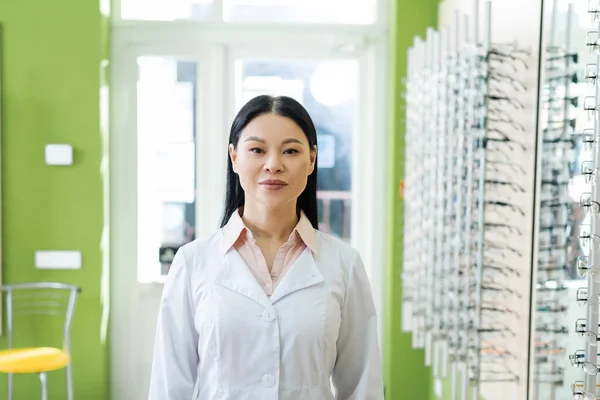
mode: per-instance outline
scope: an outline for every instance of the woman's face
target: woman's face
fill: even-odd
[[[316,149],[311,149],[306,136],[300,127],[291,119],[273,114],[263,114],[250,121],[242,132],[236,148],[230,145],[229,151],[234,170],[238,175],[245,194],[245,200],[246,204],[250,201],[259,203],[270,208],[274,208],[290,204],[296,204],[297,199],[304,190],[306,186],[308,176],[313,172],[316,156]]]

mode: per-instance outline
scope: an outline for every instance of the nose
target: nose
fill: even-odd
[[[271,173],[277,173],[282,171],[283,169],[283,162],[282,164],[281,156],[277,153],[273,152],[266,160],[265,165],[265,170],[270,172]]]

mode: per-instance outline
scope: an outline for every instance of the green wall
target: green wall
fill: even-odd
[[[404,174],[404,136],[405,120],[402,79],[405,77],[407,64],[406,51],[412,44],[414,35],[425,36],[426,27],[437,26],[438,1],[392,0],[390,7],[390,93],[389,102],[388,183],[388,246],[385,280],[385,304],[384,327],[386,400],[420,400],[427,398],[432,386],[430,369],[424,366],[424,352],[411,349],[411,334],[400,332],[401,271],[402,253],[403,205],[399,198],[399,186]]]
[[[101,294],[108,289],[101,284],[106,257],[100,246],[103,230],[103,179],[100,168],[104,148],[101,133],[100,93],[101,81],[100,65],[107,52],[107,20],[101,16],[98,2],[77,0],[6,0],[0,2],[0,22],[3,26],[2,75],[2,176],[3,218],[2,235],[3,255],[2,277],[4,283],[51,280],[80,285],[83,290],[77,306],[72,333],[72,359],[76,398],[88,400],[108,399],[108,346],[102,338],[102,318],[106,305],[101,302]],[[83,269],[75,271],[41,271],[33,268],[34,252],[39,249],[60,250],[81,250],[83,257]],[[49,143],[69,143],[75,147],[75,163],[69,167],[51,167],[44,164],[44,146]],[[15,381],[15,399],[39,399],[39,382],[36,376],[18,376]],[[49,375],[50,398],[65,398],[64,372],[56,372]],[[16,332],[20,342],[57,338],[38,325],[35,330]],[[6,379],[2,376],[0,380],[0,398],[5,398]],[[0,348],[7,346],[3,336],[0,340]]]

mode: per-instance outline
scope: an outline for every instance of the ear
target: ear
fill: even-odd
[[[229,147],[229,155],[232,163],[233,171],[236,172],[236,164],[237,154],[236,149],[235,149],[233,144],[230,144]]]
[[[316,144],[311,151],[310,154],[310,163],[308,175],[312,174],[314,171],[316,167],[317,148]]]

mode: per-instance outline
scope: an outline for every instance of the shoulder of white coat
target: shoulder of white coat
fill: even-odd
[[[338,261],[339,263],[346,272],[349,272],[350,270],[358,260],[359,256],[358,250],[349,244],[340,239],[317,230],[318,253],[321,260],[327,259],[328,262],[334,261]]]
[[[184,258],[187,268],[191,271],[201,269],[206,265],[210,265],[211,264],[206,262],[218,251],[220,243],[220,239],[222,235],[221,230],[219,230],[207,237],[197,239],[182,246],[179,251]]]

